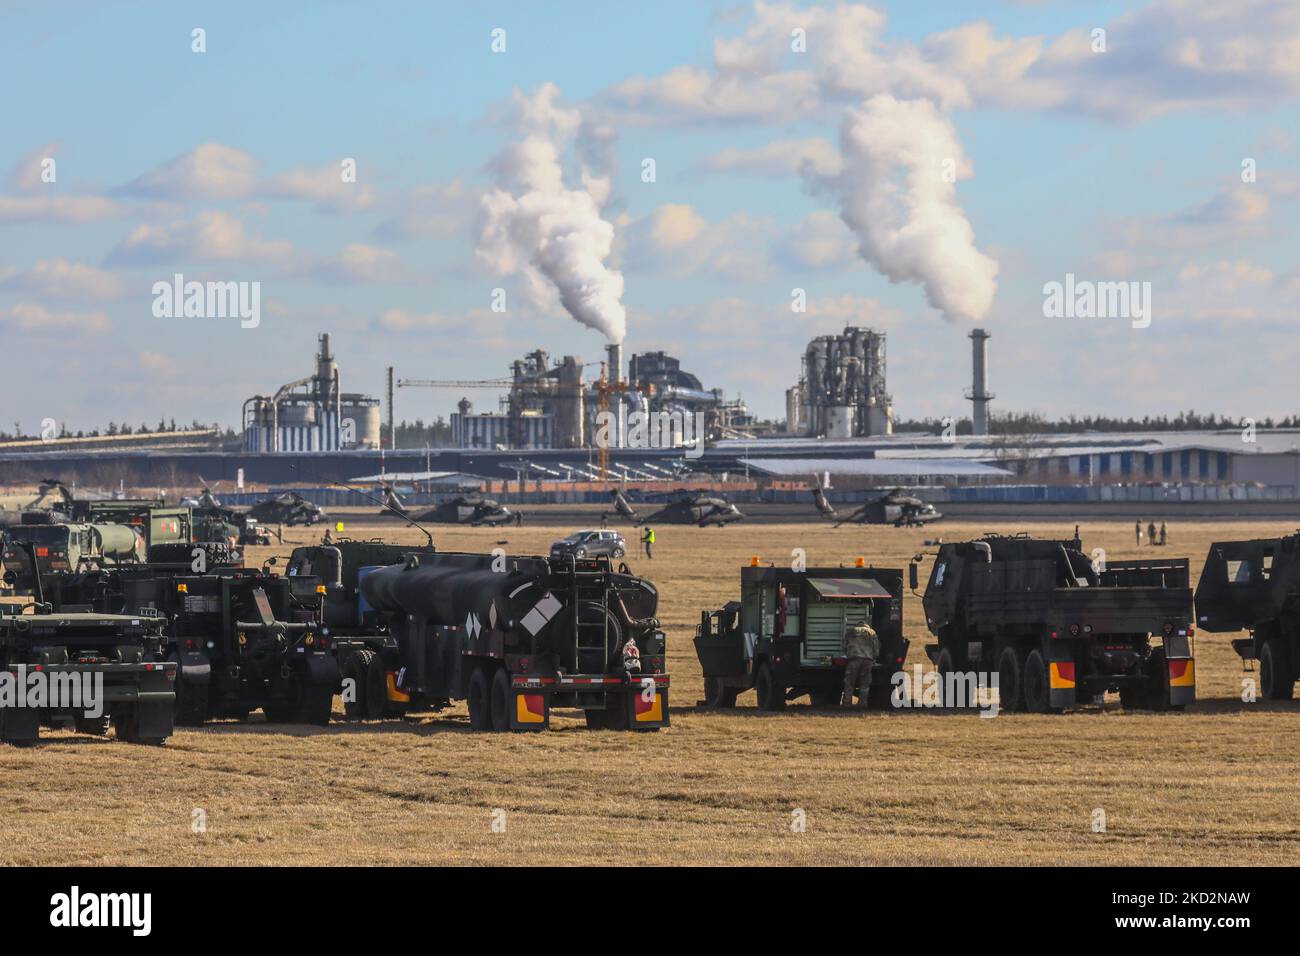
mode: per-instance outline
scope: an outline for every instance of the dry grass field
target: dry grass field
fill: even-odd
[[[749,693],[729,715],[695,709],[703,684],[690,640],[700,609],[719,604],[738,591],[738,568],[753,555],[784,562],[795,545],[807,550],[809,565],[849,563],[859,554],[882,566],[901,566],[934,535],[953,540],[991,529],[1069,536],[1073,522],[1022,527],[946,524],[923,530],[786,525],[660,528],[656,559],[631,563],[660,587],[673,676],[671,728],[653,735],[587,731],[579,719],[559,717],[546,735],[470,734],[464,707],[398,721],[318,727],[223,723],[177,732],[164,748],[143,748],[64,733],[50,733],[38,749],[0,748],[0,862],[7,864],[508,864],[525,863],[708,864],[1294,864],[1300,857],[1300,704],[1241,703],[1242,668],[1225,635],[1201,635],[1196,643],[1200,702],[1183,714],[1124,713],[1117,703],[1059,716],[836,712],[794,703],[784,714],[759,715]],[[1195,576],[1211,539],[1275,534],[1291,529],[1279,522],[1172,524],[1165,555],[1190,556]],[[542,552],[561,529],[527,525],[517,529],[440,529],[439,547],[480,550],[506,540],[510,551]],[[1083,541],[1117,559],[1137,556],[1131,522],[1083,522]],[[348,535],[415,542],[421,536],[395,522],[346,517]],[[912,663],[926,662],[920,601],[909,597],[906,619]],[[206,812],[206,833],[191,832],[195,809]],[[1106,833],[1094,833],[1093,810],[1106,812]],[[309,532],[292,528],[285,544],[307,542]],[[806,831],[792,832],[795,810],[806,815]],[[286,548],[254,549],[256,561]]]

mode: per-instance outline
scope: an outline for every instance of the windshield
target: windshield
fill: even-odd
[[[586,539],[586,532],[577,532],[562,539],[562,543],[567,543],[571,544],[578,543]]]
[[[41,545],[66,545],[69,539],[70,530],[65,526],[48,525],[46,526],[21,526],[12,530],[10,534],[15,541],[25,541]]]

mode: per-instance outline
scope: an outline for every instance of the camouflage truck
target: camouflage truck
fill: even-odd
[[[38,591],[36,604],[0,603],[0,717],[0,740],[18,745],[37,742],[41,725],[71,724],[80,732],[104,736],[111,724],[118,740],[159,745],[172,733],[177,664],[164,660],[163,620],[150,614],[116,615],[87,610],[55,612]],[[33,692],[43,682],[40,698]]]
[[[162,544],[193,541],[194,537],[193,520],[190,507],[168,507],[159,499],[125,499],[77,500],[71,505],[71,520],[86,523],[104,525],[123,525],[133,528],[144,541],[147,549]]]
[[[1212,543],[1195,594],[1197,620],[1201,629],[1217,633],[1247,631],[1249,636],[1232,640],[1232,647],[1244,661],[1259,661],[1260,691],[1270,700],[1292,700],[1300,655],[1300,532],[1284,537]]]
[[[269,721],[328,724],[338,680],[337,665],[320,626],[321,596],[315,579],[289,579],[256,569],[220,563],[221,545],[203,546],[210,563],[204,573],[163,565],[108,569],[80,574],[48,575],[42,580],[46,595],[56,607],[84,607],[119,613],[155,613],[163,618],[166,657],[178,666],[174,719],[181,725],[198,725],[211,718],[244,718],[260,707]]]
[[[882,652],[874,665],[867,700],[869,707],[887,707],[895,676],[903,667],[910,643],[902,634],[903,575],[901,569],[858,567],[812,568],[798,571],[782,567],[762,567],[755,564],[741,568],[741,600],[728,603],[718,610],[702,612],[694,643],[705,678],[705,705],[716,707],[735,707],[739,693],[754,689],[760,710],[780,711],[788,701],[806,694],[819,707],[839,703],[843,691],[845,664],[845,630],[864,621],[877,632]]]
[[[976,540],[942,545],[937,553],[923,599],[927,627],[939,640],[925,649],[939,673],[997,672],[1001,709],[1044,713],[1099,700],[1106,691],[1118,691],[1124,706],[1179,710],[1195,699],[1192,605],[1187,559],[1173,559],[1095,562],[1083,553],[1080,539],[1054,540],[1017,536],[987,535]]]
[[[467,700],[471,729],[487,731],[547,730],[553,708],[581,709],[590,728],[652,730],[668,725],[668,676],[665,669],[665,639],[655,615],[659,596],[653,585],[621,568],[614,570],[607,558],[575,559],[442,552],[432,548],[343,540],[334,544],[295,548],[289,560],[288,580],[319,581],[325,592],[322,629],[339,661],[347,715],[374,719],[412,709],[442,710],[456,700]]]

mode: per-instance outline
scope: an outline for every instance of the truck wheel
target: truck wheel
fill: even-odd
[[[178,661],[178,670],[175,687],[174,723],[183,726],[201,726],[206,720],[208,715],[209,693],[209,685],[186,681],[181,674]]]
[[[842,699],[842,693],[837,691],[827,690],[811,691],[809,696],[813,705],[819,707],[833,707],[838,705]]]
[[[1170,703],[1168,664],[1165,651],[1162,647],[1153,650],[1144,667],[1146,678],[1146,704],[1151,710],[1161,711],[1173,709]]]
[[[765,660],[759,667],[755,680],[755,688],[759,709],[770,712],[782,710],[785,706],[785,688],[776,684],[769,664]]]
[[[491,729],[490,701],[490,686],[485,667],[481,664],[475,666],[470,678],[467,697],[471,729],[477,731],[486,731]]]
[[[704,682],[705,704],[710,707],[717,708],[735,708],[739,688],[725,686],[720,678],[712,677],[705,677]]]
[[[1024,705],[1023,688],[1023,665],[1021,656],[1015,646],[1006,646],[1002,651],[998,659],[1000,709],[1010,712],[1022,711]]]
[[[107,713],[97,717],[91,717],[79,716],[74,718],[74,727],[77,733],[95,736],[107,736],[110,724],[110,717]]]
[[[939,692],[940,706],[946,708],[955,706],[955,701],[947,699],[945,692],[947,684],[946,675],[954,672],[955,668],[952,654],[949,648],[941,648],[937,656],[937,660],[935,664],[935,670],[939,678]]]
[[[365,693],[363,699],[365,718],[372,720],[382,720],[386,714],[388,690],[386,665],[377,653],[372,652],[364,676]]]
[[[328,726],[331,719],[334,693],[333,687],[325,685],[310,685],[303,688],[299,713],[299,721],[319,726]]]
[[[129,743],[157,746],[164,744],[166,738],[160,737],[144,737],[139,734],[139,716],[137,706],[132,706],[113,715],[112,722],[116,739]]]
[[[1025,710],[1034,713],[1048,713],[1053,711],[1050,705],[1050,686],[1047,665],[1042,651],[1037,648],[1030,650],[1025,660],[1022,673],[1023,691]]]
[[[496,732],[508,732],[510,728],[510,706],[512,702],[511,684],[506,668],[498,666],[492,678],[490,690],[490,701],[491,729]]]
[[[1288,649],[1281,638],[1272,637],[1265,640],[1260,652],[1260,685],[1265,696],[1271,700],[1289,700],[1293,698],[1295,678],[1293,667]]]
[[[371,649],[354,649],[347,654],[342,663],[341,673],[343,680],[352,682],[352,700],[344,700],[344,712],[347,719],[361,720],[366,716],[367,696],[367,688],[366,677],[371,663],[378,655]]]
[[[596,730],[606,729],[606,719],[607,711],[599,709],[584,709],[587,729]]]

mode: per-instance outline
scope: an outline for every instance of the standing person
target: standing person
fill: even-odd
[[[1157,537],[1156,528],[1153,521],[1148,524],[1148,539],[1149,545],[1153,546],[1156,545]]]
[[[653,556],[653,546],[656,540],[655,533],[651,527],[647,526],[642,536],[641,540],[643,545],[645,556],[648,560],[652,560]]]
[[[1142,532],[1140,520],[1135,523],[1135,530],[1136,544],[1140,547],[1142,543]]]
[[[1162,547],[1166,544],[1167,528],[1166,522],[1162,521],[1159,532],[1159,543]]]
[[[858,695],[858,707],[866,707],[874,663],[879,654],[880,642],[875,630],[864,622],[845,629],[845,649],[847,660],[845,668],[842,706],[852,706],[855,689]]]

